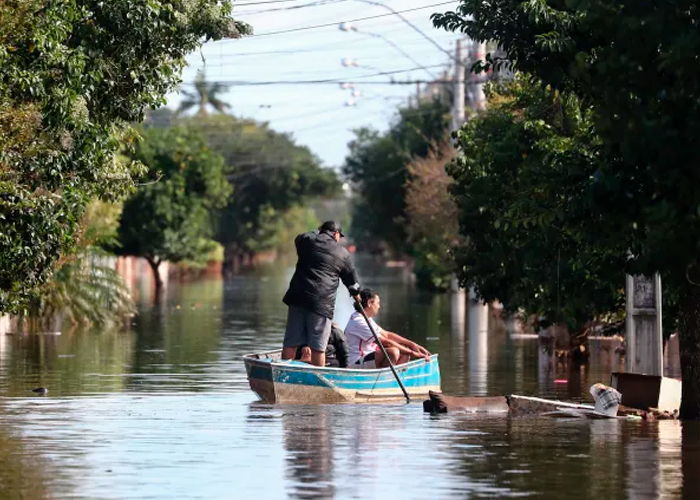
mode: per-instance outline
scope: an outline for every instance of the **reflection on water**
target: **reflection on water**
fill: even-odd
[[[469,334],[469,345],[468,343],[469,354],[470,393],[474,395],[488,395],[488,353],[489,321],[490,311],[488,306],[475,300],[470,295],[468,312],[469,324],[468,330]]]
[[[224,282],[208,281],[172,287],[161,310],[144,310],[127,331],[74,332],[55,337],[28,336],[0,338],[0,498],[272,498],[437,498],[530,496],[540,498],[698,498],[700,471],[700,427],[695,423],[485,418],[454,415],[435,417],[423,414],[420,405],[269,405],[253,401],[240,355],[280,347],[286,314],[281,299],[291,274],[289,266],[268,268]],[[526,335],[514,336],[494,311],[468,300],[465,293],[437,296],[416,291],[402,269],[377,268],[362,260],[359,265],[363,283],[376,289],[383,298],[379,324],[410,337],[440,354],[444,391],[456,394],[494,394],[517,393],[579,399],[589,399],[587,388],[594,382],[607,380],[619,361],[603,340],[592,343],[591,363],[579,369],[560,362]],[[353,309],[349,296],[340,292],[335,317],[343,325]],[[47,397],[36,396],[29,389],[41,385],[50,388]]]
[[[333,416],[329,408],[321,408],[308,410],[301,408],[291,409],[283,414],[284,448],[286,452],[286,476],[294,486],[293,497],[300,498],[333,498],[335,491],[333,477],[333,431],[334,427],[331,423]]]

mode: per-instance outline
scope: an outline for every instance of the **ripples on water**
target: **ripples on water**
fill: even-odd
[[[0,498],[168,499],[173,498],[467,498],[700,498],[700,430],[694,424],[497,418],[476,418],[466,415],[423,415],[420,405],[362,405],[275,406],[258,403],[248,388],[240,355],[280,346],[286,311],[280,299],[292,271],[277,268],[260,275],[239,276],[224,285],[215,281],[195,283],[172,289],[166,307],[160,312],[144,311],[128,332],[66,332],[58,337],[3,337],[0,347]],[[363,272],[382,296],[383,309],[377,321],[391,330],[405,333],[440,354],[444,389],[451,393],[496,394],[508,392],[585,399],[589,383],[606,380],[615,362],[604,349],[597,353],[588,368],[574,372],[544,362],[536,341],[511,339],[495,318],[456,317],[450,298],[420,294],[404,281],[389,274]],[[337,317],[343,325],[350,313],[349,299],[339,296]],[[37,385],[50,388],[45,398],[29,391]],[[554,379],[568,378],[569,384],[554,384]]]

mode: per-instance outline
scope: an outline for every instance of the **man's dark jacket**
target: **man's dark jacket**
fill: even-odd
[[[289,288],[282,301],[289,306],[296,306],[329,318],[333,319],[337,290],[340,279],[351,292],[359,292],[359,285],[356,271],[353,265],[350,253],[334,239],[333,234],[327,231],[313,231],[298,235],[295,242],[298,258],[295,272],[291,280]]]

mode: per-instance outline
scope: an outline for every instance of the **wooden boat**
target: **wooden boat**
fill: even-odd
[[[595,419],[606,419],[625,418],[625,413],[619,410],[617,416],[604,413],[597,411],[594,405],[574,403],[527,396],[510,395],[506,397],[510,411],[510,416],[539,415],[553,417],[571,417]]]
[[[274,403],[365,403],[406,400],[390,368],[374,369],[362,369],[319,367],[295,360],[281,360],[281,349],[262,353],[248,354],[243,357],[251,389],[264,401]],[[419,359],[395,367],[410,396],[419,400],[425,398],[430,390],[440,391],[440,374],[437,354],[431,356],[430,361]]]
[[[431,392],[428,399],[423,403],[424,411],[434,413],[446,413],[501,414],[515,417],[531,415],[538,415],[556,417],[603,418],[615,418],[596,411],[594,405],[574,403],[535,397],[514,395],[490,397],[484,396],[452,396]]]
[[[511,395],[506,396],[511,416],[516,416],[542,414],[558,411],[562,409],[571,410],[595,411],[595,406],[588,404],[580,404],[527,396]]]

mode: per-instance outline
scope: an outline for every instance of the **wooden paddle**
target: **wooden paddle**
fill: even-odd
[[[385,348],[373,328],[370,320],[366,314],[362,304],[359,296],[354,296],[355,299],[359,307],[360,311],[366,322],[376,342],[379,346],[385,358],[389,364],[390,368],[398,383],[406,399],[407,403],[410,403],[411,401],[410,397],[395,368]]]

